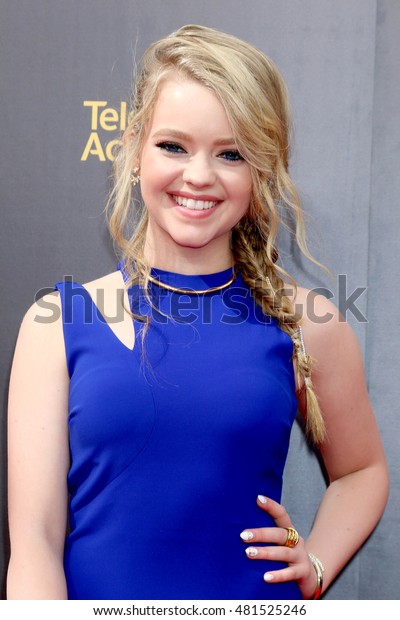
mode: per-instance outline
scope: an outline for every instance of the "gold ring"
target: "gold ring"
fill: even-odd
[[[287,532],[287,537],[286,541],[283,545],[292,548],[296,546],[299,541],[299,535],[297,531],[293,528],[289,527],[290,528],[284,528]]]

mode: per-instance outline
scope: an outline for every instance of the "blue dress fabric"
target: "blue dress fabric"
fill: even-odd
[[[150,325],[142,343],[143,322],[134,319],[136,341],[132,351],[117,338],[84,286],[68,280],[54,285],[60,293],[66,354],[70,379],[69,422],[71,463],[68,476],[69,500],[69,532],[66,540],[64,561],[69,599],[100,600],[274,600],[302,599],[297,583],[265,584],[263,574],[285,564],[248,559],[240,534],[245,528],[274,527],[272,519],[255,504],[258,493],[280,501],[284,466],[297,407],[292,360],[293,343],[272,318],[263,314],[240,275],[227,289],[203,295],[185,295],[150,285],[151,305],[138,285],[127,290],[133,312],[150,318]],[[231,270],[204,276],[190,276],[153,269],[152,275],[165,283],[187,289],[203,290],[229,281]]]

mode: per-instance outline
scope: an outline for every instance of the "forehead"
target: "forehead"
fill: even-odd
[[[232,132],[224,107],[216,95],[208,88],[199,81],[174,73],[166,79],[161,84],[153,110],[151,122],[152,126],[168,122],[180,125],[185,124],[197,125],[214,124],[227,131]]]

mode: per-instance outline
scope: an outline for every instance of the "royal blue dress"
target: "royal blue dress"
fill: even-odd
[[[65,346],[70,379],[69,422],[71,464],[68,476],[70,529],[65,544],[65,568],[69,599],[112,600],[236,600],[302,599],[297,583],[265,584],[263,573],[285,565],[247,558],[240,534],[244,529],[275,525],[271,518],[255,504],[258,493],[280,500],[284,467],[297,406],[292,361],[292,340],[255,303],[240,275],[227,289],[204,295],[182,295],[151,284],[152,308],[137,285],[128,290],[132,311],[151,317],[143,346],[140,332],[144,323],[135,320],[136,341],[132,351],[115,336],[84,286],[66,280],[55,285],[61,297]],[[169,284],[187,289],[206,289],[229,281],[231,270],[204,276],[190,276],[153,269],[152,275]]]

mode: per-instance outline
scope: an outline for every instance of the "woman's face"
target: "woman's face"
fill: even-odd
[[[149,218],[145,249],[145,257],[154,265],[162,256],[179,257],[201,250],[203,257],[206,252],[212,268],[213,256],[221,265],[221,256],[228,267],[231,259],[230,244],[230,231],[248,210],[252,184],[250,166],[240,156],[223,106],[212,92],[196,81],[173,76],[162,85],[154,110],[153,116],[147,131],[140,158],[141,191]]]

